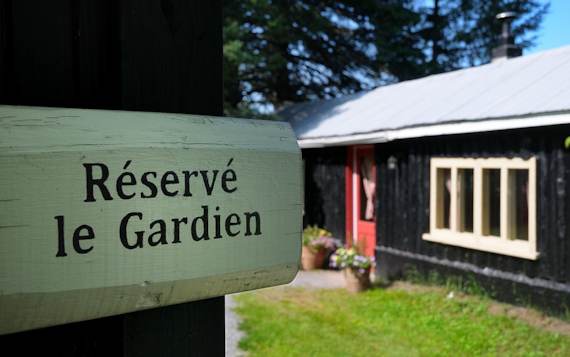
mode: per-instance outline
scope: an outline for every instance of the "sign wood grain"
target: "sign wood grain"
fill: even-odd
[[[295,277],[299,263],[302,217],[301,158],[294,134],[288,124],[279,122],[158,113],[0,106],[0,330],[2,334],[224,295],[230,293],[288,283]]]

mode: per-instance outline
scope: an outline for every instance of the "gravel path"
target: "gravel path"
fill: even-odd
[[[326,270],[317,270],[313,271],[300,271],[292,282],[285,287],[302,287],[310,289],[335,289],[344,287],[344,280],[341,272]],[[239,328],[240,318],[235,312],[236,303],[234,298],[235,294],[225,296],[225,312],[226,346],[226,356],[231,357],[242,357],[246,355],[243,351],[239,349],[238,344],[241,338],[245,335]]]
[[[226,356],[233,357],[240,357],[245,356],[245,353],[239,349],[238,344],[244,334],[239,328],[240,318],[234,311],[236,304],[234,298],[235,294],[230,295],[225,295],[225,326]]]
[[[327,270],[316,270],[312,271],[300,271],[294,280],[286,286],[309,288],[307,289],[338,289],[344,287],[344,279],[341,271]]]

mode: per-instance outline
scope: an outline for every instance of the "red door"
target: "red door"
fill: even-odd
[[[350,245],[358,245],[369,256],[375,256],[376,236],[376,188],[377,180],[373,146],[360,146],[350,147],[348,153],[348,160],[346,170],[346,209],[347,217],[346,221],[347,233],[347,243]]]

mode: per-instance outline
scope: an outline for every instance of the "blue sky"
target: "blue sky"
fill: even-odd
[[[537,45],[531,49],[524,51],[528,54],[543,51],[550,49],[561,47],[566,45],[570,45],[570,0],[551,0],[550,3],[551,3],[549,12],[545,17],[543,21],[542,27],[538,32]]]

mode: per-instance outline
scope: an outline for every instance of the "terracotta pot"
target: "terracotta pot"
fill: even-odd
[[[302,250],[302,254],[301,261],[303,270],[311,270],[323,268],[322,267],[325,259],[326,251],[323,249],[315,252],[307,247],[303,246]]]
[[[357,271],[359,270],[354,270],[350,268],[344,268],[343,273],[345,278],[346,286],[347,290],[352,293],[358,293],[363,291],[369,289],[371,284],[370,279],[370,269],[366,270],[362,274]]]

